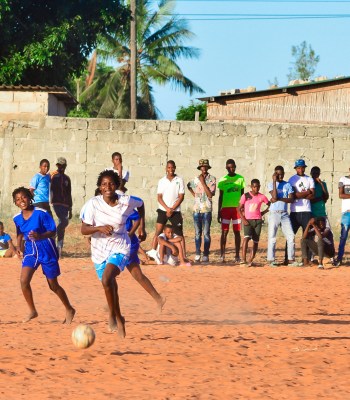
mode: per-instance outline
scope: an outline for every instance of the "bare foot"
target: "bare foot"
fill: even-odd
[[[25,323],[30,321],[30,320],[38,317],[38,314],[36,310],[34,311],[32,311],[25,319],[24,318],[22,322]]]
[[[164,306],[166,302],[166,297],[162,297],[160,296],[157,302],[159,313],[161,313]]]
[[[63,324],[67,324],[67,325],[71,324],[72,321],[76,312],[76,311],[72,306],[72,308],[66,311],[66,317],[64,321],[63,320]]]
[[[115,317],[110,317],[109,320],[109,331],[112,332],[116,332],[118,330],[117,323]]]
[[[123,316],[122,319],[117,319],[117,323],[118,335],[119,337],[124,339],[126,335],[125,324],[125,319]]]

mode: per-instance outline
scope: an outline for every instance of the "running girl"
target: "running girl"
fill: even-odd
[[[27,322],[39,316],[34,303],[32,291],[30,283],[37,268],[41,265],[49,286],[52,291],[59,297],[66,309],[66,316],[63,323],[68,324],[72,322],[76,310],[72,307],[64,290],[59,284],[57,278],[60,274],[60,270],[58,262],[58,254],[54,239],[56,232],[56,227],[53,219],[48,212],[40,208],[36,208],[32,206],[33,196],[29,189],[23,187],[19,187],[13,191],[12,196],[15,204],[22,211],[13,218],[17,231],[17,244],[16,251],[18,256],[23,255],[21,275],[20,279],[22,291],[30,311],[28,316],[22,322]]]

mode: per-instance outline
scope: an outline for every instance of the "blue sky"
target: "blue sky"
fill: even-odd
[[[265,89],[276,77],[280,86],[288,84],[287,75],[292,62],[291,47],[306,40],[321,58],[314,76],[326,75],[329,79],[339,75],[350,75],[349,41],[350,37],[350,1],[270,1],[248,0],[244,1],[228,0],[177,0],[175,11],[180,15],[189,20],[189,28],[197,37],[189,44],[200,49],[201,55],[197,60],[180,60],[179,64],[185,75],[202,87],[205,93],[191,96],[168,87],[155,87],[156,104],[162,115],[162,119],[174,119],[179,107],[189,105],[191,100],[200,97],[216,95],[223,90],[255,86],[258,90]],[[251,18],[256,14],[273,15],[286,15],[286,18],[274,19],[242,19],[243,17],[228,16],[228,14],[244,14]],[[301,15],[313,15],[314,18],[295,18]],[[226,18],[238,18],[238,20],[223,20]],[[336,14],[335,18],[322,17]],[[193,20],[200,17],[207,20]]]

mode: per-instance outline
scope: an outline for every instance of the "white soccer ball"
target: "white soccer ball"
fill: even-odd
[[[94,343],[95,339],[95,333],[93,329],[88,325],[82,324],[80,324],[73,330],[72,335],[72,341],[75,346],[80,349],[84,349],[89,347]]]

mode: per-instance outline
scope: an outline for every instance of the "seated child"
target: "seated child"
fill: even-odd
[[[166,264],[176,266],[180,260],[180,266],[191,266],[191,263],[186,261],[184,257],[183,247],[183,243],[180,243],[185,239],[181,236],[178,236],[174,234],[172,225],[164,225],[163,233],[158,236],[158,244],[156,262],[160,265]]]
[[[309,264],[308,255],[308,249],[310,249],[314,254],[319,256],[319,262],[318,269],[324,269],[323,262],[324,255],[332,259],[335,255],[335,251],[334,244],[333,234],[330,228],[326,226],[326,217],[319,217],[317,218],[311,218],[306,228],[301,241],[301,246],[303,262],[303,265],[306,266]],[[318,238],[318,242],[315,241],[315,236],[319,237]]]
[[[0,222],[0,257],[7,258],[8,258],[16,256],[16,250],[12,242],[11,236],[4,232],[4,226],[3,222]]]
[[[250,259],[248,265],[250,267],[256,254],[262,226],[262,216],[269,211],[270,202],[267,197],[259,192],[260,186],[260,181],[254,178],[251,182],[251,191],[243,194],[240,200],[240,206],[238,210],[244,225],[244,238],[242,246],[242,264],[247,264],[246,257],[249,239],[253,239],[253,246]],[[264,202],[267,206],[267,208],[261,212],[261,206]]]

